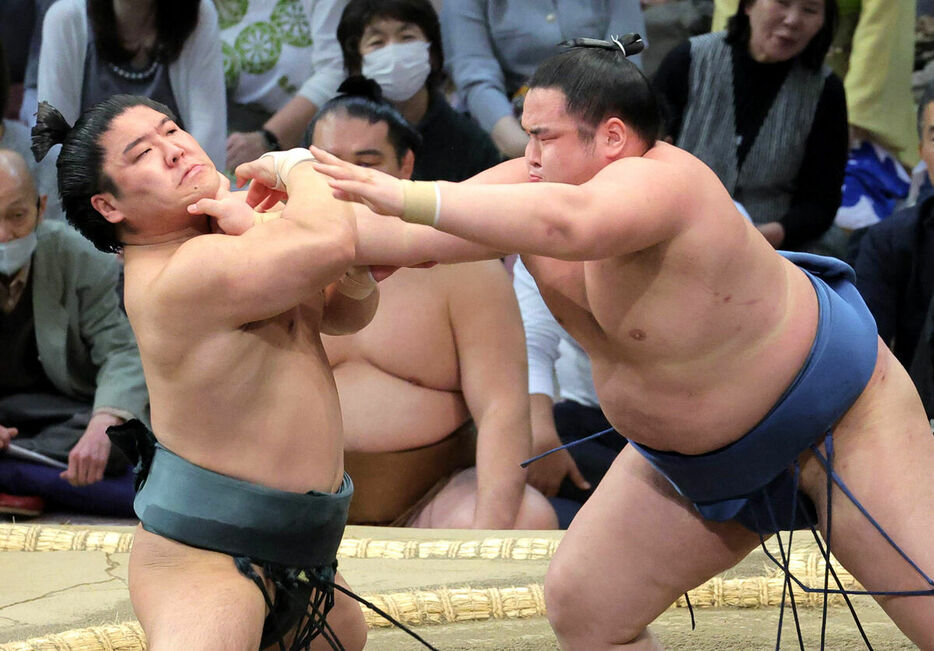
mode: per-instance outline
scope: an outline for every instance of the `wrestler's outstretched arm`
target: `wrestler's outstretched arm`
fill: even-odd
[[[377,171],[352,165],[316,148],[311,148],[318,161],[313,164],[317,170],[331,178],[330,185],[336,197],[361,203],[375,212],[429,224],[437,229],[500,251],[532,254],[570,260],[600,259],[643,249],[672,237],[682,228],[684,217],[690,213],[691,200],[688,189],[695,180],[687,178],[684,168],[666,161],[641,157],[626,158],[611,163],[584,184],[532,183],[497,185],[440,182],[432,183],[403,181]]]

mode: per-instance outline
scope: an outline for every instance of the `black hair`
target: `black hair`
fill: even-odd
[[[358,75],[362,68],[362,57],[359,50],[362,37],[367,26],[376,19],[388,18],[417,25],[421,29],[429,43],[431,71],[427,79],[428,89],[437,89],[444,81],[444,61],[439,18],[430,0],[350,0],[342,14],[337,29],[337,38],[342,51],[345,70],[351,75]]]
[[[102,252],[119,252],[123,246],[117,238],[115,225],[107,221],[91,204],[91,197],[102,192],[109,192],[119,197],[119,190],[113,180],[103,172],[105,153],[100,139],[110,128],[114,119],[128,109],[137,106],[146,106],[175,120],[172,111],[162,104],[146,97],[127,95],[114,95],[90,108],[81,115],[72,128],[59,111],[46,102],[39,102],[36,125],[32,131],[32,150],[37,161],[42,160],[53,145],[62,144],[57,161],[59,195],[68,221]]]
[[[306,146],[312,143],[315,126],[326,115],[339,112],[349,117],[366,120],[369,124],[386,123],[388,128],[388,139],[396,155],[397,161],[401,166],[405,154],[410,151],[416,154],[422,143],[422,137],[418,132],[392,105],[382,99],[382,92],[379,83],[357,74],[345,80],[338,89],[339,95],[326,102],[316,114],[307,129],[305,137]]]
[[[179,57],[186,41],[196,29],[198,23],[200,2],[209,0],[159,0],[152,3],[155,18],[157,35],[153,53],[153,58],[163,63],[171,63]],[[126,49],[122,42],[116,19],[113,0],[87,0],[87,8],[88,18],[94,32],[96,48],[99,56],[105,61],[118,64],[128,62],[133,59],[137,52]]]
[[[818,32],[799,56],[803,65],[808,68],[815,70],[820,69],[832,43],[839,19],[839,12],[836,0],[824,0],[824,23]],[[751,32],[750,22],[746,10],[759,0],[740,0],[736,13],[728,19],[725,41],[731,45],[748,48]]]
[[[7,64],[2,39],[0,39],[0,121],[5,116],[8,105],[11,81],[10,80],[10,73]]]
[[[650,149],[655,143],[660,129],[661,119],[656,95],[647,79],[637,66],[627,59],[625,55],[637,53],[641,48],[633,47],[639,39],[638,35],[628,35],[620,39],[622,46],[616,43],[588,39],[585,43],[580,39],[568,42],[570,49],[544,61],[528,81],[528,88],[553,88],[561,91],[566,97],[565,111],[581,123],[578,132],[582,140],[591,141],[597,126],[610,117],[618,117],[642,139]],[[623,48],[629,45],[624,54]]]
[[[917,119],[917,125],[919,138],[923,140],[923,126],[924,114],[926,107],[934,101],[934,80],[925,86],[918,106]]]

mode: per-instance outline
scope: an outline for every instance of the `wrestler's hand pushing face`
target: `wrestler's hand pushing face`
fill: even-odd
[[[258,210],[267,210],[277,203],[287,199],[287,195],[282,189],[277,189],[279,178],[276,171],[275,160],[271,157],[265,156],[256,160],[239,165],[235,171],[237,188],[242,188],[249,180],[250,184],[246,197],[246,204]]]
[[[230,193],[230,183],[226,177],[219,173],[220,184],[217,192],[213,198],[204,198],[188,206],[188,213],[207,215],[215,220],[216,229],[211,229],[215,232],[219,231],[231,235],[240,235],[253,226],[255,219],[255,213],[246,202],[246,193]]]
[[[339,199],[361,203],[377,213],[392,216],[402,216],[404,204],[403,182],[395,177],[371,168],[366,168],[346,162],[319,148],[312,146],[311,151],[317,160],[313,164],[315,169],[329,178],[328,185],[334,190],[333,196]]]

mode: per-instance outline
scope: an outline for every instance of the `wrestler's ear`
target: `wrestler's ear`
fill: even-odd
[[[622,120],[617,117],[610,117],[600,126],[597,137],[599,142],[605,149],[608,158],[615,159],[621,156],[630,135],[630,130]]]
[[[411,149],[408,149],[402,158],[400,170],[400,178],[405,179],[411,179],[414,169],[415,158],[414,153]]]
[[[91,198],[91,206],[98,212],[109,222],[115,224],[122,222],[126,216],[115,206],[115,198],[112,193],[105,193],[94,194]]]

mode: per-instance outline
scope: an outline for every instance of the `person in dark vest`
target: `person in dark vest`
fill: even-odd
[[[666,114],[665,131],[671,142],[697,156],[715,172],[736,202],[740,203],[767,240],[776,248],[818,251],[816,242],[831,226],[839,206],[849,143],[845,96],[841,80],[822,64],[832,39],[838,15],[836,0],[742,0],[726,31],[695,36],[668,53],[654,77],[654,86],[660,92]]]

